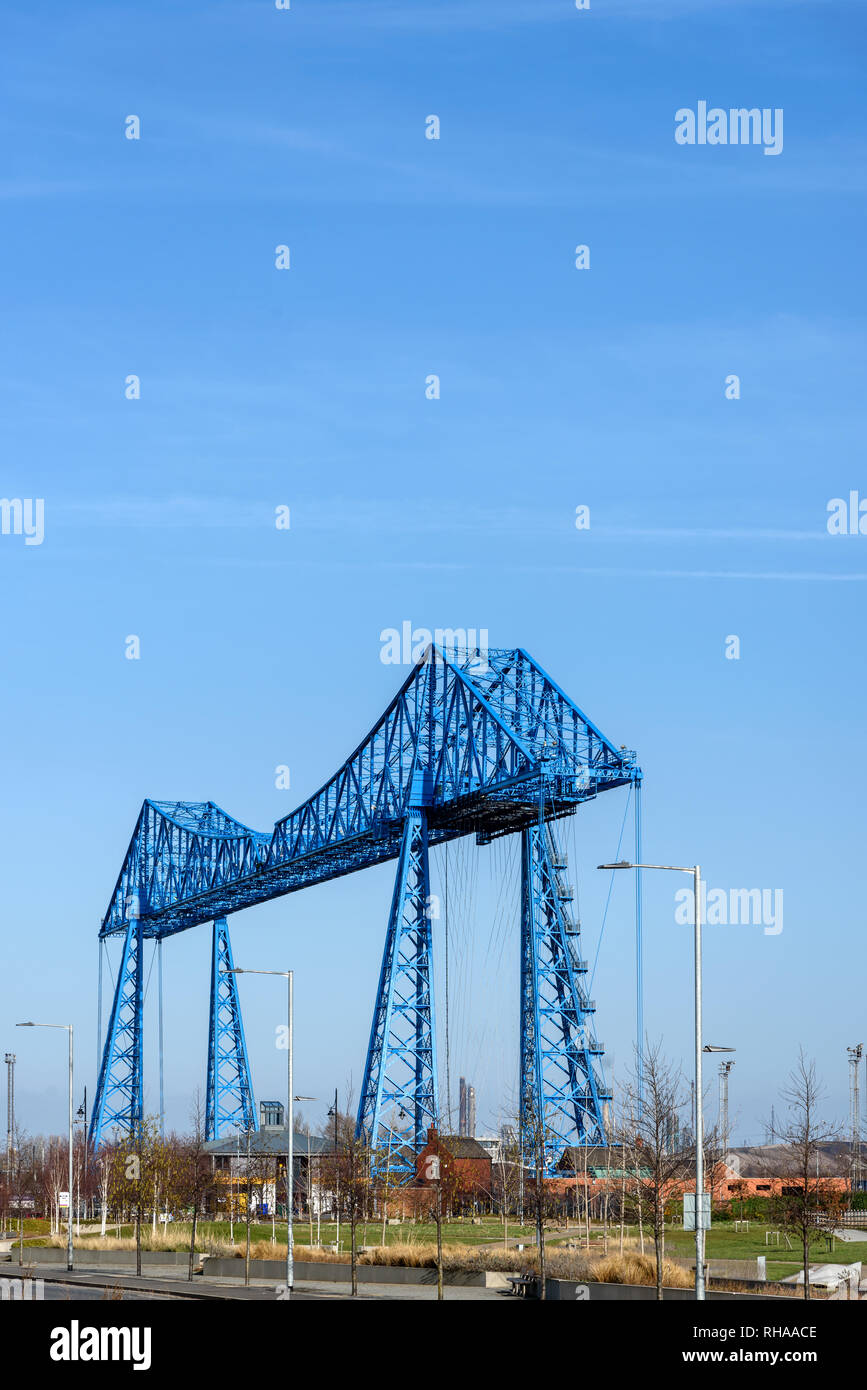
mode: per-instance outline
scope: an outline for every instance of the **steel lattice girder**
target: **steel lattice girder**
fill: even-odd
[[[438,1124],[437,1075],[433,996],[433,972],[427,825],[424,810],[413,808],[408,813],[398,865],[357,1120],[357,1129],[373,1152],[373,1169],[403,1178],[415,1173],[414,1157],[426,1143],[428,1127]]]
[[[127,926],[91,1120],[90,1142],[97,1145],[114,1128],[130,1137],[139,1132],[143,1118],[142,1063],[143,961],[143,934],[140,918],[132,916]]]
[[[255,1106],[236,979],[228,927],[225,917],[214,921],[213,931],[209,1022],[209,1039],[205,1129],[207,1140],[219,1139],[226,1129],[246,1131],[256,1129]]]
[[[253,831],[211,803],[145,801],[101,928],[102,937],[125,931],[131,895],[139,893],[145,936],[163,937],[283,894],[397,857],[400,850],[405,815],[420,785],[432,845],[472,832],[483,840],[522,829],[534,820],[544,782],[547,815],[565,815],[601,791],[639,780],[634,754],[614,746],[523,650],[491,650],[482,662],[472,652],[452,661],[431,645],[413,669],[388,709],[359,747],[322,789],[268,832]]]
[[[596,1073],[592,1058],[601,1056],[602,1048],[595,1038],[592,1024],[594,1007],[581,984],[587,968],[578,951],[578,928],[562,905],[568,895],[555,864],[562,862],[556,853],[551,826],[540,819],[522,834],[521,937],[521,1134],[525,1161],[532,1161],[535,1148],[541,1148],[546,1174],[552,1175],[566,1146],[606,1143],[603,1106],[612,1096]]]

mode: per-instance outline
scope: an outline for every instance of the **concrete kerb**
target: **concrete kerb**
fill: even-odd
[[[136,1250],[95,1250],[79,1247],[74,1252],[74,1261],[91,1267],[124,1268],[136,1266]],[[65,1260],[65,1249],[50,1247],[24,1247],[24,1265],[59,1264]],[[142,1264],[188,1267],[189,1252],[146,1251],[142,1250]],[[18,1251],[13,1249],[9,1258],[13,1264],[18,1264]],[[195,1264],[200,1265],[202,1257],[196,1253]]]
[[[358,1283],[385,1283],[428,1285],[437,1283],[436,1268],[387,1265],[373,1265],[359,1264],[357,1268]],[[297,1281],[346,1282],[351,1281],[351,1268],[349,1262],[307,1261],[295,1260],[294,1273]],[[446,1270],[443,1278],[444,1284],[451,1286],[489,1288],[506,1288],[508,1276],[499,1272]],[[244,1278],[244,1259],[204,1257],[204,1273],[207,1278]],[[286,1260],[251,1260],[251,1278],[271,1280],[278,1283],[285,1281]]]
[[[285,1261],[251,1261],[251,1287],[243,1286],[244,1260],[204,1257],[204,1278],[198,1275],[192,1283],[175,1281],[167,1272],[158,1277],[152,1292],[196,1299],[220,1297],[261,1297],[266,1288],[285,1284]],[[655,1301],[655,1286],[593,1283],[549,1278],[546,1282],[546,1296],[549,1301]],[[60,1267],[63,1252],[55,1251],[54,1269],[41,1269],[38,1276],[54,1282],[79,1282],[84,1285],[109,1288],[114,1286],[113,1274],[125,1288],[146,1290],[147,1285],[145,1260],[141,1280],[126,1269],[86,1269],[83,1261],[71,1275]],[[436,1281],[436,1270],[429,1267],[358,1266],[359,1284],[432,1286]],[[295,1262],[295,1275],[300,1286],[308,1282],[350,1284],[350,1265],[326,1262]],[[506,1294],[509,1275],[498,1272],[447,1271],[443,1282],[448,1286],[498,1290]],[[708,1301],[780,1299],[780,1295],[760,1293],[707,1290]],[[692,1289],[665,1288],[663,1301],[694,1301]],[[128,1252],[89,1252],[89,1256],[108,1255]],[[155,1261],[167,1270],[172,1262]],[[210,1279],[225,1281],[211,1284]],[[173,1252],[152,1252],[161,1255]]]
[[[270,1286],[255,1288],[237,1284],[206,1284],[199,1277],[192,1281],[151,1273],[149,1279],[144,1269],[141,1278],[126,1271],[98,1271],[78,1268],[71,1272],[56,1267],[49,1269],[41,1268],[34,1276],[46,1283],[60,1284],[70,1288],[76,1287],[126,1291],[152,1295],[155,1299],[166,1298],[196,1301],[208,1301],[221,1299],[253,1301],[274,1296]]]
[[[436,1268],[358,1264],[357,1271],[359,1283],[384,1283],[426,1285],[437,1284]],[[136,1251],[79,1250],[75,1252],[76,1270],[97,1269],[135,1272]],[[299,1281],[351,1282],[351,1268],[349,1262],[297,1261],[293,1262],[295,1279]],[[220,1258],[196,1253],[194,1269],[208,1278],[244,1280],[244,1258]],[[444,1272],[444,1284],[457,1287],[508,1288],[508,1275],[499,1272],[449,1270]],[[274,1260],[251,1259],[250,1279],[278,1284],[286,1283],[286,1259]],[[187,1269],[189,1258],[187,1252],[142,1252],[142,1270],[161,1266]],[[66,1252],[56,1248],[36,1247],[24,1250],[24,1267],[62,1264]],[[17,1266],[17,1253],[11,1257],[11,1263]]]
[[[572,1281],[549,1278],[546,1282],[546,1295],[552,1301],[646,1301],[656,1299],[654,1286]],[[361,1265],[357,1266],[358,1284],[434,1285],[438,1276],[434,1267]],[[135,1270],[135,1251],[77,1251],[76,1256],[76,1273],[85,1273],[87,1269],[126,1272]],[[297,1261],[293,1264],[297,1282],[349,1283],[352,1277],[349,1262]],[[445,1286],[507,1290],[509,1275],[505,1271],[444,1271]],[[240,1258],[225,1258],[196,1255],[197,1285],[202,1277],[241,1282],[244,1277],[244,1261]],[[250,1280],[278,1285],[285,1283],[286,1260],[251,1260]],[[142,1271],[154,1266],[187,1268],[189,1258],[186,1253],[142,1251]],[[64,1252],[56,1248],[26,1248],[24,1268],[61,1264]],[[708,1289],[708,1300],[749,1299],[786,1296],[759,1292],[761,1287],[744,1282],[742,1293]],[[664,1301],[689,1301],[695,1299],[692,1289],[665,1288]],[[17,1254],[9,1262],[17,1267]]]
[[[585,1284],[574,1281],[546,1279],[546,1298],[552,1301],[656,1301],[656,1287],[651,1285],[608,1284],[589,1282]],[[747,1300],[752,1301],[782,1300],[791,1301],[786,1295],[770,1295],[763,1293],[716,1291],[708,1289],[705,1297],[709,1301]],[[663,1301],[695,1301],[695,1290],[665,1287]]]

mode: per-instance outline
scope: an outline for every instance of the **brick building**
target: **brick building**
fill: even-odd
[[[488,1198],[491,1191],[492,1160],[489,1152],[473,1137],[458,1135],[439,1135],[435,1128],[428,1129],[428,1142],[417,1156],[415,1186],[425,1189],[435,1185],[436,1179],[428,1176],[429,1170],[428,1158],[439,1155],[444,1195],[452,1207],[459,1208],[481,1198]]]

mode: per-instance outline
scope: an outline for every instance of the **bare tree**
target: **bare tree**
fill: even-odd
[[[788,1117],[778,1135],[781,1142],[766,1162],[772,1163],[777,1175],[782,1178],[782,1191],[773,1204],[781,1224],[796,1234],[801,1247],[804,1278],[804,1299],[811,1298],[810,1271],[810,1249],[822,1234],[821,1219],[837,1199],[837,1183],[820,1174],[821,1145],[840,1137],[838,1129],[825,1123],[820,1116],[820,1109],[826,1097],[812,1061],[808,1061],[801,1048],[797,1064],[790,1074],[788,1083],[780,1094],[788,1109]]]
[[[96,1159],[98,1170],[98,1187],[100,1206],[100,1235],[105,1238],[111,1185],[111,1178],[113,1147],[105,1144]]]
[[[156,1203],[159,1181],[161,1146],[157,1117],[151,1116],[143,1119],[127,1142],[126,1152],[125,1175],[135,1214],[136,1274],[141,1276],[142,1238],[142,1227],[144,1213],[152,1202]]]
[[[188,1280],[192,1281],[193,1275],[196,1237],[198,1220],[211,1184],[210,1160],[205,1148],[205,1116],[201,1092],[197,1091],[195,1095],[191,1115],[192,1130],[183,1147],[179,1168],[178,1187],[185,1206],[192,1207],[192,1220],[189,1253]]]
[[[428,1143],[423,1151],[424,1163],[417,1175],[426,1185],[430,1184],[434,1190],[433,1214],[436,1230],[437,1253],[436,1258],[437,1282],[437,1300],[443,1300],[443,1251],[442,1232],[443,1198],[444,1185],[449,1191],[453,1190],[457,1175],[452,1155],[444,1146],[438,1130],[432,1126],[428,1133]]]
[[[548,1134],[544,1113],[538,1113],[533,1094],[528,1090],[526,1094],[524,1112],[519,1119],[522,1136],[522,1163],[525,1155],[532,1154],[533,1178],[530,1196],[534,1212],[539,1265],[539,1298],[544,1301],[547,1297],[546,1247],[545,1240],[545,1220],[550,1208],[550,1197],[545,1185],[546,1145]]]
[[[320,1130],[321,1137],[328,1141],[329,1148],[320,1160],[320,1178],[327,1183],[331,1195],[332,1207],[337,1220],[338,1242],[339,1248],[339,1232],[340,1220],[346,1195],[346,1182],[347,1156],[346,1145],[348,1136],[355,1131],[355,1117],[349,1113],[332,1108],[327,1119],[323,1123]]]
[[[347,1087],[345,1110],[332,1116],[323,1127],[323,1136],[331,1139],[335,1151],[326,1167],[333,1177],[338,1206],[337,1214],[339,1219],[341,1201],[348,1211],[350,1235],[351,1294],[357,1295],[358,1282],[357,1278],[358,1250],[357,1235],[359,1215],[367,1209],[371,1184],[371,1152],[364,1136],[357,1133],[356,1119],[352,1111],[352,1085]]]
[[[626,1090],[626,1108],[629,1115],[630,1144],[636,1159],[636,1185],[638,1198],[646,1200],[651,1212],[655,1254],[657,1300],[663,1300],[664,1223],[666,1203],[682,1181],[693,1171],[693,1157],[673,1137],[680,1126],[673,1123],[690,1101],[679,1069],[663,1055],[660,1042],[652,1045],[647,1041],[642,1065],[640,1094],[637,1069],[631,1074]],[[697,1215],[701,1203],[697,1200]]]
[[[513,1125],[502,1125],[500,1131],[497,1158],[492,1164],[492,1197],[495,1203],[499,1202],[501,1209],[504,1249],[508,1243],[508,1218],[511,1211],[516,1208],[520,1175],[519,1163],[520,1153],[516,1131]]]
[[[357,1269],[358,1259],[357,1227],[360,1213],[367,1210],[371,1180],[371,1154],[364,1135],[358,1133],[354,1119],[346,1134],[345,1145],[347,1157],[347,1167],[346,1190],[349,1202],[351,1237],[351,1290],[353,1296],[357,1295],[358,1287]],[[347,1109],[351,1107],[352,1095],[350,1088],[347,1095]]]
[[[7,1184],[10,1192],[15,1185],[19,1250],[19,1265],[23,1265],[25,1193],[29,1195],[35,1191],[34,1156],[32,1144],[28,1145],[26,1136],[16,1122],[13,1132],[12,1166],[7,1175]]]
[[[50,1138],[48,1146],[48,1152],[42,1168],[42,1179],[45,1192],[51,1207],[51,1232],[59,1234],[61,1230],[60,1209],[60,1194],[68,1183],[68,1141],[57,1138]]]

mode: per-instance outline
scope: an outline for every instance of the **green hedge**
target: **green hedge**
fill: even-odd
[[[743,1198],[733,1198],[723,1203],[716,1205],[714,1209],[714,1219],[721,1221],[729,1221],[743,1218],[766,1223],[773,1220],[773,1214],[771,1208],[772,1198],[755,1195],[750,1195]]]

